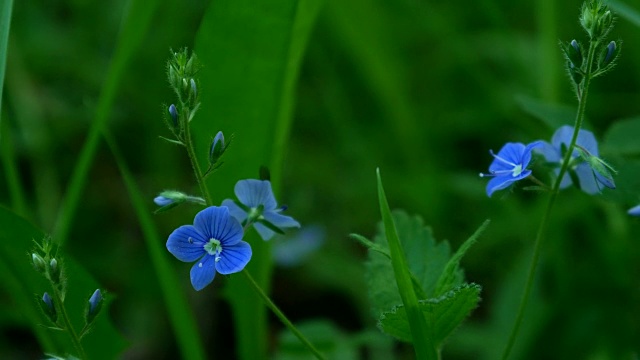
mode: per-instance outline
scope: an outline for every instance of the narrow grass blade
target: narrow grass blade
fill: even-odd
[[[158,235],[150,212],[145,205],[145,201],[132,176],[116,143],[109,133],[105,131],[104,136],[117,164],[139,221],[147,248],[159,280],[167,309],[177,342],[183,359],[204,359],[205,357],[195,319],[184,296],[179,290],[181,286],[168,259],[167,252],[163,247],[164,241]]]
[[[101,133],[111,114],[117,91],[127,65],[135,52],[140,46],[149,27],[153,15],[158,4],[158,0],[131,0],[125,12],[122,26],[114,55],[105,77],[105,82],[100,95],[96,109],[96,114],[73,172],[61,207],[59,216],[53,232],[53,238],[61,245],[66,243],[81,196],[86,184],[89,172],[98,147]]]
[[[433,360],[438,359],[433,334],[430,334],[424,317],[420,308],[416,294],[414,290],[410,272],[408,268],[404,254],[389,207],[383,187],[379,169],[377,169],[377,175],[378,193],[380,210],[389,247],[389,251],[398,289],[408,316],[410,328],[417,359],[425,359]]]

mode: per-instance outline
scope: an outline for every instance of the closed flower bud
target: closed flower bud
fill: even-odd
[[[100,289],[96,289],[88,301],[88,305],[87,310],[85,316],[85,320],[87,324],[92,323],[95,318],[101,310],[103,299]]]
[[[37,272],[43,273],[45,272],[46,264],[44,260],[39,254],[33,253],[32,254],[32,262],[34,267]]]
[[[45,292],[42,298],[42,301],[41,306],[44,312],[50,320],[54,323],[56,322],[57,318],[57,313],[55,309],[55,307],[53,303],[53,300],[47,292]]]
[[[582,66],[583,58],[580,48],[580,44],[574,39],[568,44],[562,44],[562,50],[564,51],[565,55],[571,66],[570,67],[580,68]]]
[[[168,111],[172,121],[174,127],[177,128],[178,126],[178,113],[175,105],[173,104],[171,104],[168,109]]]
[[[195,99],[196,97],[197,99],[197,88],[195,80],[192,78],[190,81],[191,89],[193,95]]]
[[[60,277],[60,268],[56,259],[54,258],[50,260],[49,267],[49,272],[50,280],[54,283],[59,283]]]
[[[220,158],[226,149],[224,136],[222,131],[219,131],[214,138],[210,146],[209,160],[211,164],[215,164]]]

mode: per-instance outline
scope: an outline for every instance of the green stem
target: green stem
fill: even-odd
[[[184,127],[185,141],[185,147],[187,150],[190,161],[197,181],[201,192],[206,201],[208,206],[212,205],[211,197],[207,187],[193,147],[192,142],[188,116],[183,119],[185,123]]]
[[[58,305],[57,307],[62,318],[65,328],[69,334],[72,342],[77,352],[80,359],[87,359],[86,354],[75,331],[75,330],[70,321],[64,305],[60,291],[56,285],[52,283],[53,287],[53,291],[55,299],[55,303]]]
[[[264,302],[271,310],[294,335],[319,359],[325,359],[324,357],[311,343],[293,324],[279,309],[253,278],[246,268],[242,271],[245,275],[245,276],[254,289],[260,296]],[[198,183],[203,196],[208,206],[213,204],[212,199],[210,195],[196,157],[192,142],[189,128],[188,119],[185,119],[185,131],[184,144],[186,148]]]
[[[578,87],[579,104],[576,116],[573,135],[569,146],[564,156],[561,169],[555,182],[544,214],[540,225],[538,229],[534,246],[534,251],[528,273],[527,280],[514,325],[509,338],[508,343],[503,353],[502,360],[507,359],[514,344],[518,333],[533,285],[537,266],[540,255],[541,244],[550,216],[550,214],[558,194],[561,182],[568,169],[576,143],[578,135],[583,123],[589,86],[591,81],[591,76],[592,66],[595,50],[599,42],[591,40],[586,61],[587,67],[585,73],[584,83],[581,90]]]
[[[281,311],[257,283],[246,269],[242,271],[249,283],[253,286],[254,290],[258,293],[266,305],[297,338],[315,355],[317,359],[326,359],[309,341],[291,322]]]

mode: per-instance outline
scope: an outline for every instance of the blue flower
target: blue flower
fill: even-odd
[[[638,205],[628,210],[628,214],[634,216],[640,216],[640,205]]]
[[[574,128],[566,125],[561,127],[554,133],[551,143],[542,142],[543,146],[535,150],[540,153],[545,157],[547,162],[556,164],[555,175],[559,176],[560,168],[564,154],[570,143],[573,135]],[[578,149],[574,149],[570,162],[569,170],[575,173],[579,184],[575,184],[583,191],[589,194],[595,194],[600,191],[600,187],[596,181],[597,175],[594,178],[594,173],[590,166],[580,157],[580,153]],[[576,144],[584,149],[592,156],[598,157],[598,144],[593,134],[589,131],[580,129],[578,135]],[[560,184],[560,189],[568,188],[572,183],[570,174],[566,172]],[[608,186],[604,182],[603,185]]]
[[[168,251],[181,261],[186,262],[196,261],[190,272],[191,282],[195,290],[201,290],[213,281],[216,272],[226,275],[242,271],[251,258],[252,252],[250,245],[242,240],[243,234],[243,229],[239,222],[229,214],[229,209],[224,206],[220,207],[212,206],[201,211],[195,216],[194,225],[182,225],[170,235],[166,244]]]
[[[278,208],[276,200],[274,196],[270,182],[266,180],[247,179],[238,181],[235,186],[234,191],[241,205],[230,199],[223,200],[222,206],[227,206],[232,216],[245,225],[245,220],[252,224],[263,240],[268,240],[272,238],[275,233],[268,225],[272,225],[278,229],[296,227],[300,227],[299,223],[291,217],[280,214],[285,208],[283,207]]]
[[[486,189],[487,194],[490,198],[494,191],[505,189],[513,183],[527,177],[531,174],[531,170],[527,169],[532,157],[532,152],[533,148],[541,145],[540,140],[527,145],[520,143],[506,143],[500,150],[497,155],[490,151],[491,155],[495,158],[489,167],[489,174],[480,174],[481,177],[488,176],[494,176],[488,183]]]

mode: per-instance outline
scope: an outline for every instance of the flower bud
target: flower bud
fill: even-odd
[[[190,82],[192,94],[193,94],[194,98],[197,98],[197,88],[195,80],[192,77],[190,81]]]
[[[169,114],[171,118],[173,124],[176,129],[178,126],[178,113],[175,105],[173,104],[171,104],[168,109]]]
[[[102,307],[103,299],[100,289],[96,289],[90,298],[88,302],[88,306],[86,311],[85,318],[86,324],[91,324],[100,311]]]
[[[44,260],[40,255],[36,253],[32,253],[32,263],[36,271],[43,273],[45,272],[46,264]]]
[[[54,258],[50,260],[49,267],[49,272],[50,280],[55,284],[59,283],[60,279],[60,268],[56,259]]]
[[[54,323],[56,322],[57,318],[57,313],[54,305],[53,300],[47,292],[45,292],[42,298],[42,301],[41,306],[44,312],[50,320]]]
[[[570,67],[580,68],[582,66],[583,58],[580,48],[580,44],[574,39],[569,44],[563,43],[561,46],[567,60],[568,60]]]
[[[215,164],[220,158],[223,154],[226,149],[224,136],[222,131],[219,131],[214,138],[210,146],[209,159],[210,164]]]

